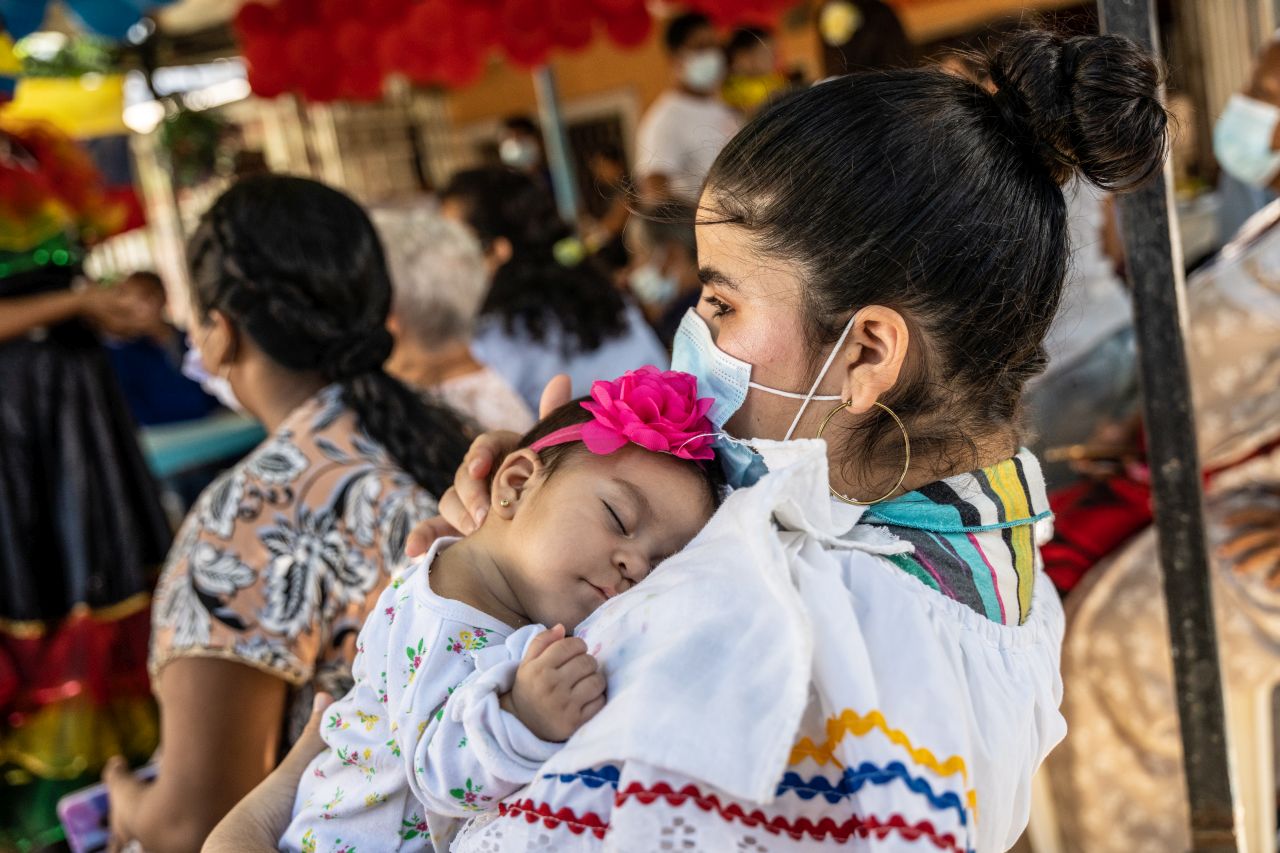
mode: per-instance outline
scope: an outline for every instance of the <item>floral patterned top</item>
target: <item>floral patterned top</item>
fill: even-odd
[[[150,668],[153,680],[163,666],[176,658],[197,656],[233,659],[264,670],[300,688],[328,668],[348,668],[339,643],[347,630],[357,631],[395,570],[402,565],[405,540],[413,525],[436,512],[436,501],[388,456],[384,448],[363,432],[336,385],[327,387],[294,411],[256,450],[206,488],[180,530],[165,565],[154,603]]]

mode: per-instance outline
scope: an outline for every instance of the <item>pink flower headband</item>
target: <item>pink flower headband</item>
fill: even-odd
[[[560,429],[533,443],[530,448],[537,452],[549,447],[581,440],[591,453],[607,456],[630,442],[650,451],[669,453],[679,458],[698,461],[713,459],[715,430],[706,414],[714,402],[712,398],[697,398],[697,378],[687,373],[659,370],[653,366],[644,366],[613,381],[596,381],[591,388],[592,401],[585,401],[580,405],[594,416],[593,420]]]

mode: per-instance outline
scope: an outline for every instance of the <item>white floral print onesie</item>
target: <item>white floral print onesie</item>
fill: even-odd
[[[349,694],[329,707],[321,733],[329,748],[312,761],[300,782],[291,824],[279,842],[280,849],[305,853],[365,853],[376,850],[446,850],[460,819],[497,807],[499,801],[531,781],[540,765],[562,745],[540,741],[515,717],[499,708],[498,695],[509,688],[528,642],[544,628],[534,625],[514,631],[471,606],[433,594],[428,583],[429,566],[438,552],[456,540],[445,539],[387,587],[360,633],[353,670],[355,684]]]

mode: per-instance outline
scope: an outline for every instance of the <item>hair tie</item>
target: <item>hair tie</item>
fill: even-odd
[[[697,379],[689,374],[676,371],[662,371],[650,365],[626,373],[614,381],[596,381],[591,388],[592,401],[583,401],[580,405],[594,416],[592,420],[562,428],[534,442],[530,447],[535,452],[560,444],[582,441],[589,451],[598,455],[609,455],[630,442],[650,451],[667,453],[685,460],[702,461],[714,459],[713,443],[717,432],[706,415],[714,402],[712,398],[697,398]]]

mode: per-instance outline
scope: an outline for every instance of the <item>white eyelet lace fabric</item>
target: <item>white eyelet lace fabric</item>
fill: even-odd
[[[862,792],[870,796],[840,795],[834,804],[825,797],[784,793],[768,806],[742,806],[723,794],[649,768],[628,766],[614,785],[544,777],[504,804],[502,812],[477,818],[465,827],[450,849],[464,853],[498,853],[502,851],[553,850],[568,853],[597,853],[601,851],[724,851],[728,853],[768,853],[836,849],[846,850],[963,853],[968,847],[962,827],[943,827],[940,820],[894,824],[870,816],[887,801],[880,787]],[[598,782],[598,770],[582,778]],[[801,770],[814,770],[811,762],[802,762]]]

